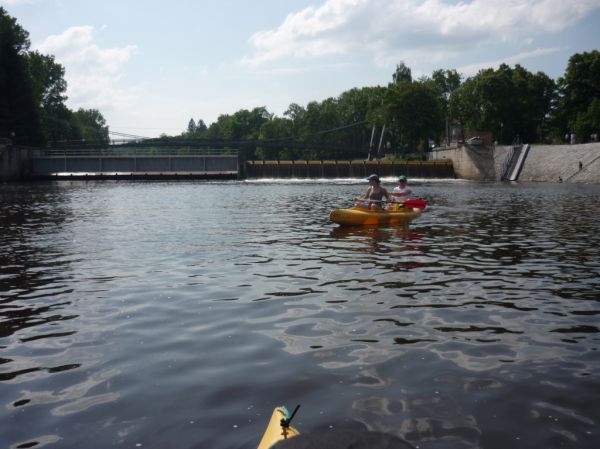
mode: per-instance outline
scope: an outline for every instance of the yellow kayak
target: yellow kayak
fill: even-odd
[[[390,211],[375,211],[360,207],[354,207],[343,209],[335,209],[330,212],[330,220],[341,225],[395,225],[407,223],[420,216],[422,212],[422,208],[401,207],[396,210]]]
[[[276,407],[274,410],[265,432],[259,444],[257,449],[269,449],[278,442],[285,439],[294,437],[300,434],[298,430],[288,424],[294,416],[290,416],[288,410],[283,406],[281,407]],[[285,427],[283,423],[288,423]],[[297,406],[294,414],[298,408]]]

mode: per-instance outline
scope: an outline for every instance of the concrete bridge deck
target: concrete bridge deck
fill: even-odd
[[[232,149],[164,148],[121,148],[117,147],[99,148],[47,148],[27,149],[5,146],[2,152],[2,168],[6,159],[6,171],[2,178],[33,179],[203,179],[237,179],[239,172],[238,150]]]
[[[60,173],[156,173],[166,172],[175,173],[181,172],[186,173],[238,172],[238,152],[234,150],[212,150],[186,149],[165,151],[165,149],[146,148],[112,149],[102,149],[45,150],[31,156],[31,175],[35,176]]]

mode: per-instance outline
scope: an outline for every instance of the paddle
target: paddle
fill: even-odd
[[[363,202],[384,203],[389,203],[401,205],[408,208],[412,208],[425,209],[427,206],[427,201],[422,199],[406,200],[403,202],[395,202],[383,200],[373,200],[356,198],[355,201]]]
[[[427,200],[417,199],[412,200],[410,199],[404,201],[403,204],[406,207],[422,209],[425,209],[427,206]]]

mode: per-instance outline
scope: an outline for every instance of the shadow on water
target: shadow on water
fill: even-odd
[[[72,301],[60,301],[74,291],[69,286],[69,279],[63,274],[68,271],[69,259],[63,251],[64,247],[52,238],[69,219],[70,211],[65,202],[65,197],[61,190],[46,185],[33,189],[9,185],[3,189],[0,199],[3,206],[0,210],[0,223],[2,227],[0,246],[9,250],[0,252],[0,264],[2,271],[0,278],[0,304],[1,308],[0,337],[8,337],[25,330],[29,333],[53,329],[52,333],[35,335],[14,340],[23,343],[50,337],[70,335],[75,332],[57,332],[59,322],[74,319],[78,317],[68,312]]]
[[[422,234],[413,230],[407,225],[403,226],[380,227],[376,226],[338,226],[331,229],[330,236],[333,240],[345,246],[345,249],[359,252],[364,251],[375,254],[382,254],[406,250],[415,250],[417,247],[411,244],[422,240]]]

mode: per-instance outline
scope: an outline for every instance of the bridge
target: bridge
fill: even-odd
[[[239,153],[237,149],[216,149],[130,146],[124,147],[104,147],[98,148],[81,146],[77,148],[59,148],[37,149],[31,153],[29,177],[36,179],[58,179],[62,178],[77,179],[120,179],[124,178],[137,179],[198,178],[203,179],[237,179],[239,171]]]

